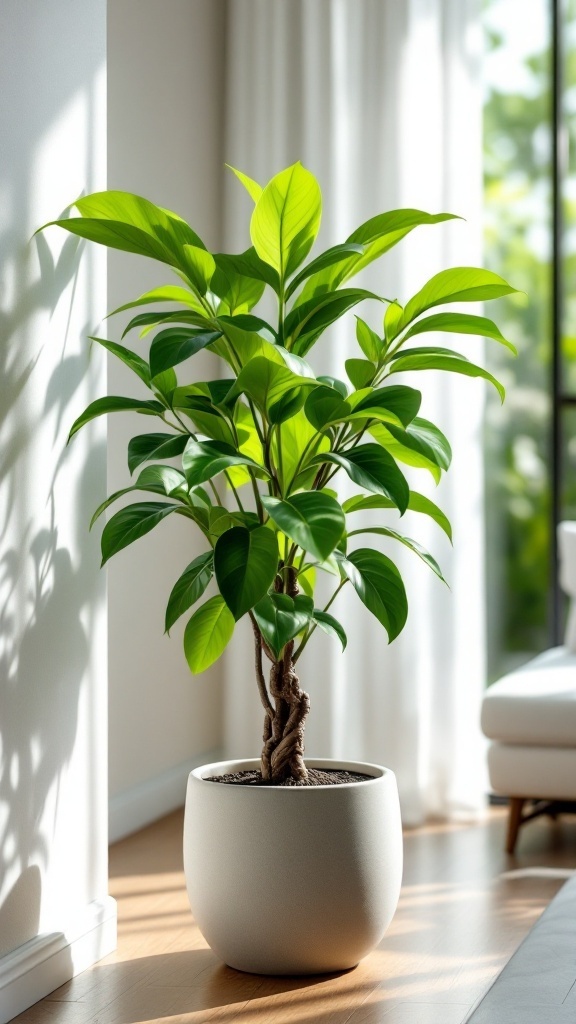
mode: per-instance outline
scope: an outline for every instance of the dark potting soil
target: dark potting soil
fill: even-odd
[[[308,780],[299,781],[289,778],[280,783],[273,784],[269,781],[262,778],[260,771],[256,770],[248,770],[211,777],[205,780],[206,781],[243,786],[262,786],[274,788],[283,787],[296,787],[331,785],[352,783],[366,780],[374,777],[361,773],[337,769],[321,769],[308,768]]]

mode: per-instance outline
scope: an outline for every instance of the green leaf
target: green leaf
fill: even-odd
[[[216,264],[213,256],[205,248],[187,244],[182,247],[182,250],[185,255],[187,276],[200,295],[204,296],[210,285],[211,280],[216,268]]]
[[[318,232],[321,216],[321,192],[315,177],[298,162],[279,173],[268,183],[257,202],[252,216],[250,228],[252,242],[260,258],[270,265],[278,272],[280,279],[284,280],[297,269],[310,250]]]
[[[93,336],[89,336],[89,340],[96,342],[117,357],[126,365],[149,387],[151,378],[150,368],[145,360],[131,350],[121,345],[111,341]]]
[[[141,328],[140,337],[144,337],[159,324],[171,324],[180,323],[188,324],[205,329],[211,329],[210,324],[205,315],[201,315],[191,310],[178,310],[176,311],[162,311],[142,313],[131,319],[122,332],[122,339],[134,328]]]
[[[310,596],[298,595],[293,599],[290,595],[273,593],[264,597],[255,605],[253,612],[258,626],[267,645],[278,659],[286,644],[297,636],[309,623],[313,612],[313,601]]]
[[[376,366],[370,361],[362,359],[353,358],[345,361],[345,367],[347,375],[355,389],[361,389],[369,386],[372,382],[376,373]]]
[[[205,312],[196,296],[188,290],[180,286],[172,285],[167,285],[156,288],[144,293],[136,299],[120,306],[107,315],[109,317],[138,306],[156,303],[165,301],[184,304],[184,306],[204,315]]]
[[[138,399],[114,396],[109,396],[93,401],[75,421],[70,430],[68,441],[87,423],[95,418],[108,413],[124,411],[132,411],[148,415],[163,415],[164,407],[158,402],[153,400],[145,401]]]
[[[163,329],[153,339],[149,352],[150,370],[153,377],[182,362],[208,346],[221,337],[220,331],[204,331],[183,326]]]
[[[102,566],[115,554],[149,532],[167,516],[180,509],[178,505],[154,502],[143,502],[130,505],[116,513],[108,522],[104,528],[101,540]]]
[[[226,167],[231,170],[238,179],[243,185],[255,203],[257,203],[263,191],[262,187],[254,180],[244,173],[229,164],[225,164]]]
[[[361,244],[364,249],[363,254],[353,255],[335,267],[330,267],[312,276],[307,283],[299,299],[304,301],[314,295],[333,290],[390,249],[417,226],[434,224],[455,218],[450,214],[431,215],[422,211],[411,209],[401,209],[384,213],[370,219],[353,232],[346,241],[353,244]]]
[[[407,427],[417,415],[421,404],[421,391],[402,385],[393,385],[372,390],[363,396],[359,394],[350,396],[349,401],[355,418],[360,416],[395,423]]]
[[[316,456],[312,461],[315,465],[330,462],[344,469],[353,481],[363,488],[390,498],[403,515],[408,505],[409,488],[405,478],[397,466],[393,458],[377,444],[365,444],[342,453],[332,452]]]
[[[168,459],[182,454],[189,439],[187,435],[164,433],[151,433],[133,437],[130,441],[128,447],[128,467],[131,475],[140,464],[155,459]]]
[[[177,378],[174,370],[170,368],[154,375],[151,379],[151,387],[155,394],[160,396],[170,405],[171,396],[177,386]]]
[[[281,401],[289,392],[296,393],[297,403],[300,407],[304,402],[305,388],[312,388],[317,386],[316,380],[304,377],[294,373],[284,364],[276,363],[262,356],[257,356],[249,361],[240,373],[226,400],[227,403],[238,394],[244,393],[255,402],[260,409],[265,412],[271,422],[281,422],[273,416],[282,410]]]
[[[165,618],[165,632],[168,632],[180,616],[190,608],[204,593],[213,575],[213,551],[211,550],[195,558],[186,568],[172,589],[168,601]]]
[[[347,637],[343,627],[333,616],[326,612],[318,609],[314,609],[313,616],[314,621],[329,635],[333,636],[340,640],[342,647],[343,652],[347,645]]]
[[[410,549],[420,557],[445,584],[446,581],[437,562],[429,552],[417,542],[391,529],[383,527],[367,527],[352,531],[347,535],[350,537],[361,534],[368,533],[389,537],[398,541]]]
[[[347,259],[352,254],[357,255],[363,253],[364,247],[358,244],[344,243],[332,247],[317,257],[301,270],[299,274],[294,277],[286,291],[286,298],[289,299],[301,284],[311,276],[329,267],[342,262]]]
[[[387,308],[384,318],[385,343],[389,344],[396,336],[399,332],[399,327],[404,311],[402,306],[395,300]]]
[[[483,368],[469,361],[458,353],[450,354],[444,352],[439,354],[433,349],[420,349],[418,353],[414,354],[407,352],[396,359],[390,366],[390,374],[400,372],[429,369],[455,372],[470,377],[480,377],[492,383],[498,392],[502,401],[504,401],[505,390],[502,384],[491,374]]]
[[[378,364],[384,348],[384,343],[380,337],[369,326],[366,322],[359,317],[356,317],[357,324],[356,329],[356,334],[357,340],[362,351],[366,358],[372,363]]]
[[[193,488],[207,481],[232,466],[252,466],[264,473],[264,469],[247,456],[242,454],[226,443],[214,440],[206,441],[199,441],[189,440],[183,454],[182,464],[189,486]]]
[[[224,269],[228,267],[235,271],[239,275],[269,284],[277,294],[280,288],[278,274],[276,270],[259,257],[254,247],[251,247],[242,254],[215,254],[216,267]]]
[[[449,520],[439,507],[427,497],[417,492],[411,490],[408,506],[408,510],[425,514],[432,518],[441,528],[451,541],[452,539],[452,532]],[[361,494],[347,499],[342,506],[345,513],[349,514],[353,512],[377,509],[391,509],[396,507],[392,501],[380,495],[372,495],[368,496]]]
[[[346,383],[330,375],[321,375],[317,377],[318,382],[325,384],[338,392],[342,398],[346,398],[348,395],[348,387]]]
[[[211,291],[221,299],[221,305],[218,311],[220,315],[225,314],[232,315],[247,312],[258,302],[262,295],[265,287],[265,282],[239,273],[235,268],[230,258],[223,254],[218,254],[214,257],[216,264],[216,270],[212,278],[210,286]]]
[[[251,530],[241,527],[234,527],[220,536],[214,550],[214,564],[215,574],[219,589],[228,607],[236,620],[256,605],[264,596],[273,582],[278,568],[278,548],[276,536],[269,528],[261,527]]]
[[[424,311],[433,306],[445,303],[468,301],[486,301],[516,292],[506,281],[491,271],[472,267],[459,267],[441,271],[430,279],[417,294],[409,300],[397,328],[398,333]]]
[[[298,301],[286,318],[284,328],[284,341],[287,348],[301,356],[305,355],[327,327],[343,316],[346,312],[365,299],[379,300],[379,296],[364,289],[342,289],[337,292],[326,293],[302,303]]]
[[[491,320],[484,317],[461,313],[446,312],[433,315],[416,322],[405,334],[403,341],[422,333],[435,331],[452,333],[476,335],[495,340],[509,349],[514,355],[518,354],[515,346],[503,336],[496,324]]]
[[[266,510],[277,527],[302,549],[309,552],[322,563],[337,545],[345,529],[345,516],[338,502],[329,495],[316,491],[308,491],[295,494],[285,499],[263,496],[261,500]]]
[[[359,549],[347,557],[339,559],[343,573],[349,579],[363,603],[386,629],[390,641],[394,640],[402,630],[406,621],[408,608],[405,588],[399,572],[393,562],[381,553],[372,549]]]
[[[184,651],[190,669],[193,674],[200,674],[213,664],[222,654],[233,635],[235,624],[234,619],[221,596],[217,595],[206,602],[196,611],[187,624],[184,634]]]
[[[396,459],[409,465],[430,470],[437,483],[442,471],[446,471],[450,466],[452,454],[450,445],[444,434],[432,422],[416,417],[406,430],[399,428],[392,424],[386,426],[379,424],[369,428],[371,435]]]
[[[150,492],[167,496],[177,497],[181,500],[188,502],[189,498],[185,477],[177,470],[167,466],[159,466],[155,465],[144,468],[133,485],[116,491],[102,502],[95,511],[90,522],[90,529],[105,510],[118,499],[126,494],[137,490]]]

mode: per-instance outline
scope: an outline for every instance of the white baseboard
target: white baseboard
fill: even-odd
[[[0,959],[0,1024],[4,1024],[81,972],[116,949],[117,933],[117,920],[116,901],[111,897],[107,896],[88,905],[81,916],[63,932],[58,932],[38,935]]]
[[[162,774],[135,786],[111,798],[109,802],[109,842],[113,843],[144,827],[183,805],[185,800],[187,781],[190,771],[198,766],[223,759],[220,751],[208,751],[173,768]]]

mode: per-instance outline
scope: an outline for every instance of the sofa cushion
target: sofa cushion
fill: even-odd
[[[518,670],[504,677],[488,689],[483,700],[481,721],[483,732],[490,738],[503,743],[563,747],[576,747],[576,656],[563,646],[546,651]]]
[[[511,796],[576,801],[576,748],[524,746],[491,742],[488,752],[488,765],[490,782],[493,793]]]

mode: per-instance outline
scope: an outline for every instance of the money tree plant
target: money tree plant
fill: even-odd
[[[102,563],[174,514],[185,517],[203,536],[205,550],[185,566],[167,601],[166,630],[196,605],[184,629],[184,650],[191,673],[201,673],[222,655],[240,619],[249,618],[254,637],[256,682],[265,713],[261,775],[271,783],[307,781],[302,735],[310,704],[296,674],[297,663],[318,626],[346,645],[345,629],[329,610],[340,591],[349,584],[392,641],[401,632],[407,617],[407,597],[399,569],[389,557],[360,540],[364,535],[384,536],[409,547],[441,577],[437,562],[415,541],[398,532],[394,520],[408,509],[431,517],[450,538],[450,524],[438,505],[410,487],[400,465],[427,469],[437,481],[450,464],[451,446],[438,427],[419,415],[422,393],[396,376],[441,369],[491,381],[503,398],[503,386],[487,371],[453,350],[428,343],[437,332],[484,336],[514,349],[491,319],[461,312],[431,311],[450,303],[495,299],[515,290],[491,271],[463,266],[439,272],[403,305],[348,282],[365,267],[383,255],[418,226],[439,224],[454,216],[403,209],[376,215],[358,228],[344,241],[309,259],[321,221],[321,192],[315,177],[298,162],[277,174],[264,188],[239,170],[234,172],[255,203],[250,224],[251,246],[240,254],[211,253],[191,227],[177,215],[129,192],[107,191],[77,199],[65,218],[50,222],[89,241],[155,259],[180,279],[147,292],[113,311],[137,310],[121,335],[153,336],[146,355],[102,336],[91,339],[123,362],[152,394],[142,398],[107,396],[94,401],[72,425],[70,437],[99,415],[127,410],[157,420],[156,429],[133,436],[128,445],[128,468],[135,481],[106,499],[94,513],[92,524],[117,500],[136,490],[154,498],[125,505],[107,521],[101,537]],[[308,361],[317,340],[361,302],[372,312],[346,320],[359,349],[345,364],[346,381],[323,373]],[[220,358],[223,372],[209,381],[198,379],[193,357],[204,348]],[[332,596],[318,608],[313,597],[320,572],[333,579]],[[254,311],[266,290],[272,294],[276,311],[273,323]],[[381,510],[380,525],[358,525],[363,510]],[[338,482],[349,477],[358,491],[341,502]],[[203,599],[211,582],[214,594]],[[268,683],[263,659],[270,665]]]

